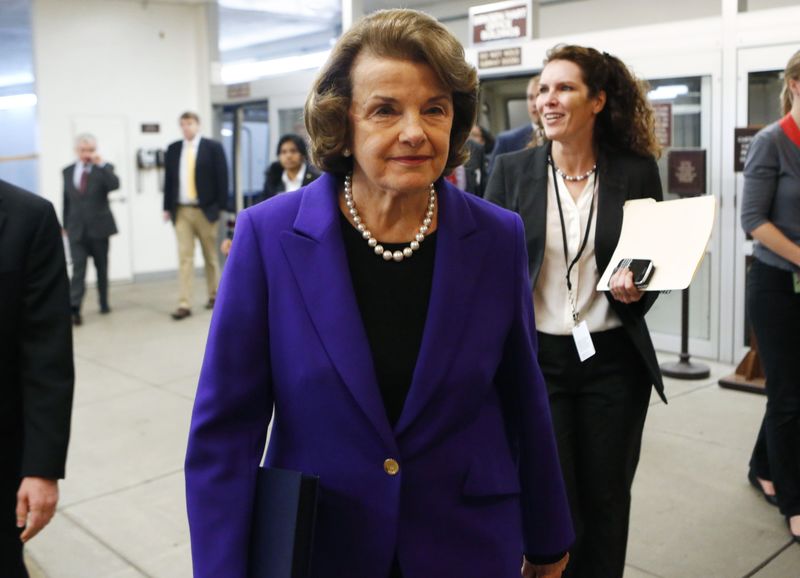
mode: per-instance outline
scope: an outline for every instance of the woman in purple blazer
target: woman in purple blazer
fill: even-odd
[[[573,535],[542,376],[538,366],[523,227],[519,216],[455,189],[440,177],[464,161],[464,143],[476,116],[477,78],[456,39],[434,19],[409,9],[374,12],[344,34],[317,79],[305,107],[314,163],[327,172],[312,184],[242,212],[216,304],[193,414],[186,466],[186,487],[195,577],[245,578],[255,483],[270,420],[273,426],[264,465],[319,475],[320,491],[311,575],[317,578],[511,578],[520,576],[558,578],[564,568]]]

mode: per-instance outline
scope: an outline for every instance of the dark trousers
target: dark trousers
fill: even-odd
[[[584,362],[580,362],[572,336],[539,335],[539,361],[547,386],[560,459],[576,534],[576,540],[565,576],[572,578],[621,578],[624,572],[631,498],[630,491],[639,458],[642,434],[650,396],[651,385],[645,365],[624,330],[619,328],[591,334],[597,354]]]
[[[402,573],[397,559],[395,556],[390,572],[389,578],[402,578]]]
[[[93,239],[85,237],[78,241],[70,241],[70,248],[73,264],[73,272],[70,290],[70,300],[73,311],[80,312],[82,302],[85,292],[85,279],[88,257],[92,257],[97,274],[97,285],[100,308],[105,310],[108,306],[108,258],[109,242],[108,238],[98,239]]]
[[[23,547],[20,538],[21,530],[16,527],[16,494],[19,484],[19,479],[14,476],[5,476],[0,472],[0,575],[4,578],[27,578],[28,574],[23,563]]]
[[[774,483],[781,513],[786,516],[800,515],[800,357],[799,334],[800,328],[800,294],[794,293],[792,274],[755,260],[747,275],[747,308],[758,346],[766,377],[767,404],[765,414],[750,463],[751,470],[760,478],[770,480]]]

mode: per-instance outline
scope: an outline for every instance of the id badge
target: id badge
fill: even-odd
[[[595,355],[596,351],[591,338],[586,321],[582,321],[572,329],[573,338],[575,342],[578,354],[581,362],[586,360]]]
[[[796,294],[800,294],[800,273],[793,273],[793,279],[794,293]]]

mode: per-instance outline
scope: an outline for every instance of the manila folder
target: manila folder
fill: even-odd
[[[598,291],[609,291],[609,281],[616,267],[622,259],[648,259],[652,261],[655,269],[646,291],[682,290],[689,286],[704,257],[707,245],[712,233],[716,209],[715,197],[706,195],[682,199],[658,202],[651,198],[630,200],[625,203],[622,229],[619,241],[611,259],[597,286]]]

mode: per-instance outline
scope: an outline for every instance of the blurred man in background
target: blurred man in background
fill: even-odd
[[[206,309],[213,309],[220,277],[220,268],[217,251],[219,213],[227,207],[228,187],[228,169],[223,147],[219,142],[200,136],[200,118],[195,112],[186,112],[180,116],[180,126],[184,139],[171,144],[167,149],[165,162],[164,219],[173,221],[178,244],[180,293],[178,307],[171,315],[176,321],[191,316],[192,294],[192,283],[194,272],[194,242],[196,237],[200,242],[204,259],[208,296]]]
[[[97,142],[94,136],[82,133],[76,138],[75,147],[77,161],[63,170],[64,189],[63,224],[69,239],[73,268],[70,296],[73,325],[82,325],[81,306],[85,291],[85,279],[88,257],[92,258],[97,274],[97,287],[101,314],[111,313],[108,298],[108,260],[109,238],[118,232],[109,204],[108,194],[119,188],[120,183],[112,165],[103,161],[97,153]]]

